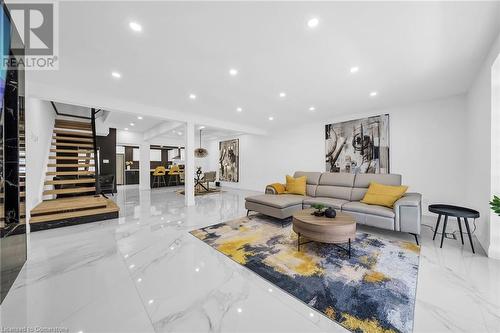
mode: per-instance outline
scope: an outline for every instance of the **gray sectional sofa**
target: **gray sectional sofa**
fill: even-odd
[[[372,181],[386,185],[401,186],[401,175],[393,174],[361,174],[306,172],[297,171],[293,177],[307,176],[307,183],[306,196],[291,194],[283,194],[277,195],[272,187],[268,186],[265,194],[246,197],[245,206],[248,212],[254,211],[280,219],[290,218],[295,212],[308,207],[312,204],[320,203],[326,206],[352,214],[358,224],[362,224],[390,230],[405,232],[413,234],[418,244],[418,237],[420,233],[421,215],[421,195],[417,193],[407,193],[395,203],[393,208],[365,204],[360,202],[364,196],[369,186]]]

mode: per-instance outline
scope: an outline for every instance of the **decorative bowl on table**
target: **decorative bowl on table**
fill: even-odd
[[[330,207],[328,208],[324,211],[324,213],[325,217],[330,218],[334,218],[336,217],[336,213],[335,209],[334,209]]]

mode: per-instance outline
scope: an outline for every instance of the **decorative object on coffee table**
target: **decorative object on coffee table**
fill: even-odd
[[[324,208],[325,210],[326,206],[322,204],[312,204],[311,207],[315,209],[311,214],[318,217],[323,216],[325,215]]]
[[[461,219],[463,219],[471,246],[472,252],[475,253],[468,218],[472,218],[475,219],[480,217],[480,213],[475,210],[463,207],[443,204],[433,204],[428,207],[428,211],[438,214],[438,217],[435,229],[434,231],[433,240],[435,239],[440,223],[442,215],[444,217],[444,221],[442,231],[441,241],[440,248],[442,248],[446,232],[448,217],[454,217],[457,219],[462,245],[464,244],[462,228]]]
[[[325,211],[325,217],[330,218],[334,218],[336,217],[336,213],[335,209],[334,209],[330,207],[328,207]]]
[[[300,251],[300,246],[311,241],[333,244],[339,248],[347,252],[350,259],[351,255],[351,242],[355,240],[356,234],[356,223],[353,216],[349,214],[341,212],[338,213],[335,219],[331,219],[326,217],[320,217],[312,215],[313,208],[307,208],[292,215],[293,230],[298,234],[297,245],[297,250]],[[301,242],[301,237],[306,237],[309,241]],[[347,244],[347,248],[339,245],[340,244]]]

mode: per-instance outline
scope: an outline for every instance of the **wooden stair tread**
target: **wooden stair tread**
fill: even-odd
[[[46,185],[63,185],[72,184],[91,183],[95,183],[95,179],[93,178],[81,178],[77,179],[73,179],[53,180],[48,180],[43,183]]]
[[[68,120],[56,119],[55,124],[55,128],[72,129],[77,129],[91,131],[92,127],[90,122],[86,122],[74,121]]]
[[[61,136],[53,136],[52,139],[64,141],[79,142],[88,142],[92,143],[94,139],[90,138],[79,137]]]
[[[53,141],[52,144],[54,146],[71,147],[82,147],[93,148],[93,144],[83,143],[75,143],[57,142]]]
[[[68,136],[74,136],[87,137],[91,138],[93,137],[92,133],[87,132],[71,131],[64,130],[54,129],[53,133],[57,135]]]
[[[70,149],[58,149],[52,148],[51,147],[50,152],[61,153],[74,153],[85,154],[89,154],[93,153],[93,150],[77,149],[74,150]]]
[[[47,175],[50,176],[63,176],[82,175],[90,176],[94,175],[94,171],[85,171],[81,170],[83,171],[49,171],[45,174]]]
[[[117,212],[120,210],[117,206],[110,205],[104,208],[89,209],[71,212],[59,213],[55,214],[35,216],[30,218],[30,223],[35,223],[46,222],[65,219],[102,214]]]
[[[60,163],[50,163],[49,162],[48,167],[56,167],[60,168],[73,167],[94,167],[95,165],[96,164],[80,163],[74,164],[66,163],[68,164]]]
[[[53,156],[49,156],[49,160],[92,160],[95,158],[88,156],[55,156],[51,155]]]
[[[89,195],[84,196],[75,197],[67,198],[63,198],[48,200],[43,201],[37,205],[31,210],[31,214],[35,215],[67,211],[71,210],[89,208],[98,208],[106,206],[106,198],[101,196]]]
[[[99,208],[107,206],[107,199],[101,196],[89,195],[84,196],[72,197],[65,198],[61,198],[43,201],[31,210],[31,215],[48,214],[54,213],[89,208]]]
[[[91,192],[95,192],[96,187],[76,187],[74,188],[56,189],[43,191],[43,195],[66,194],[82,193]]]

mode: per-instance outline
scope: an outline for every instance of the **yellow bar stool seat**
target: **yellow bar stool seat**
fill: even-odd
[[[157,185],[156,187],[160,187],[162,182],[163,182],[164,186],[167,186],[165,178],[166,172],[166,171],[165,167],[161,166],[157,166],[159,167],[156,167],[153,173],[153,182],[152,187],[155,187],[155,184]]]

